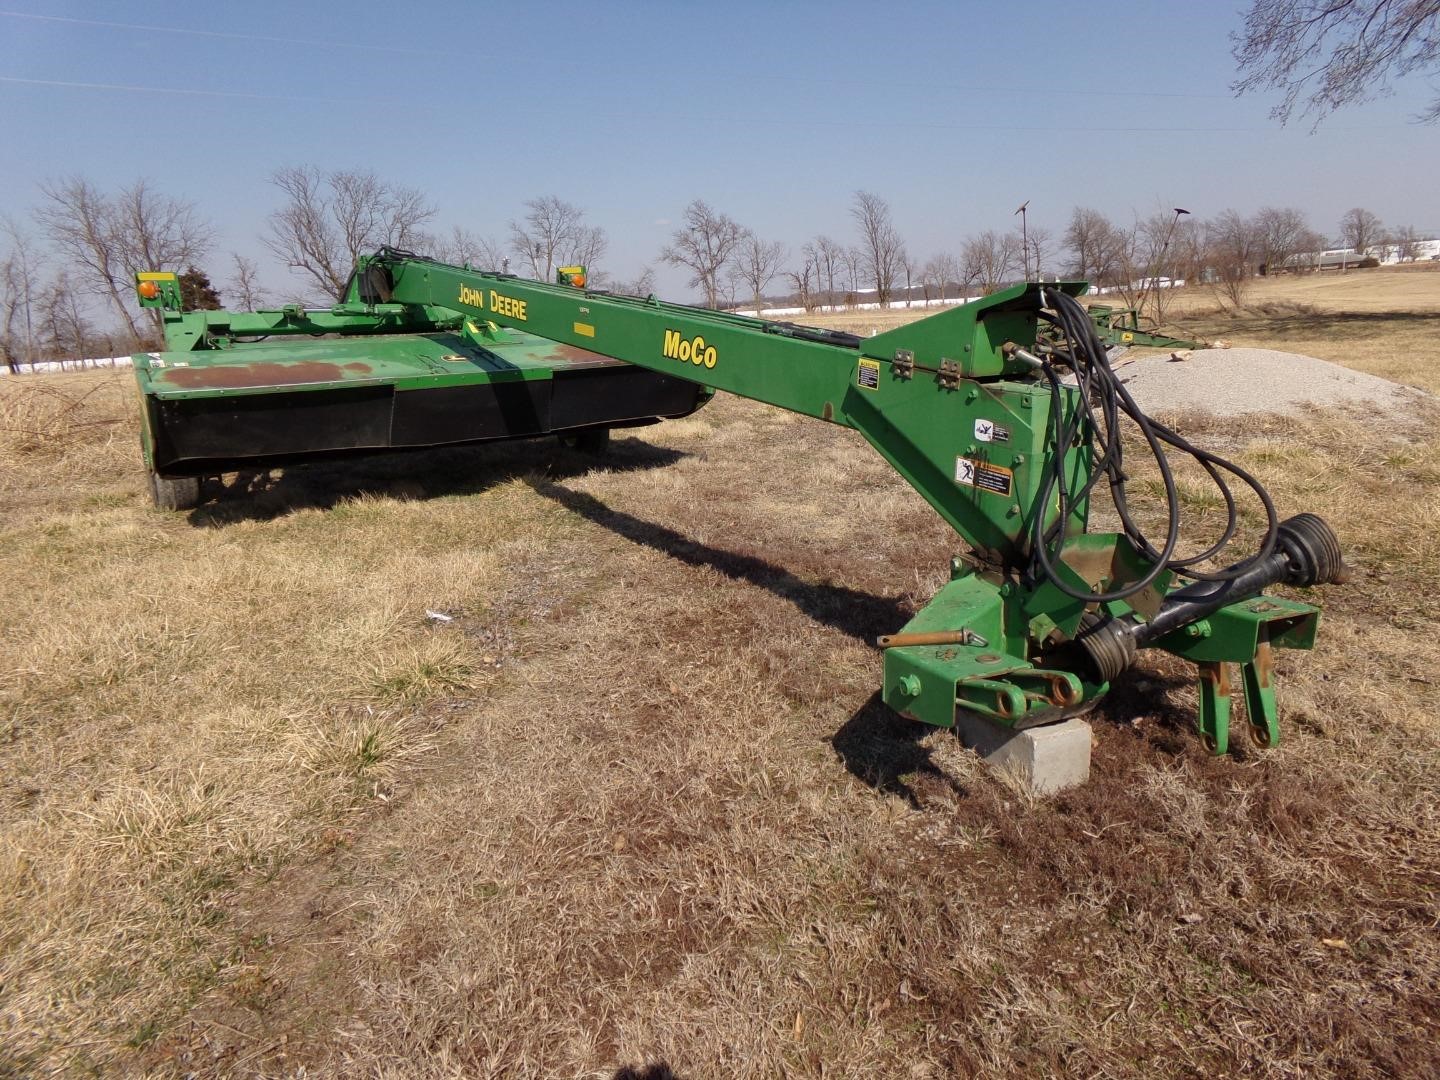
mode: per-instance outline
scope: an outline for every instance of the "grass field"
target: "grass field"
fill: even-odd
[[[602,464],[547,443],[445,451],[235,478],[188,516],[147,507],[127,376],[104,373],[0,384],[0,1075],[603,1077],[664,1060],[681,1076],[1435,1076],[1440,1061],[1440,621],[1430,589],[1440,572],[1440,409],[1378,423],[1335,413],[1246,425],[1190,418],[1188,431],[1225,444],[1270,485],[1284,514],[1313,509],[1335,524],[1357,573],[1350,585],[1319,590],[1326,614],[1315,653],[1281,653],[1282,747],[1211,760],[1189,730],[1196,696],[1183,664],[1147,657],[1096,713],[1093,780],[1048,802],[1018,795],[944,734],[899,721],[878,704],[875,635],[896,627],[939,586],[957,539],[854,434],[728,397],[690,418],[622,437]],[[1180,325],[1237,342],[1307,352],[1435,390],[1440,273],[1387,309],[1359,273],[1338,295],[1256,294],[1262,311],[1225,318],[1192,299]]]

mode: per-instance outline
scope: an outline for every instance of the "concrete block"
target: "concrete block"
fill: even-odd
[[[964,745],[973,749],[991,765],[1008,773],[1032,794],[1045,795],[1084,783],[1089,776],[1092,735],[1090,725],[1079,717],[1018,731],[981,717],[957,711],[956,729]]]

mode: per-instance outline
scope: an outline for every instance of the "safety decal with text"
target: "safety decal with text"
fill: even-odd
[[[957,483],[1007,497],[1011,495],[1013,487],[1013,471],[1005,467],[961,456],[956,459],[955,479]]]
[[[877,390],[880,383],[880,363],[875,360],[861,358],[859,362],[857,377],[857,385],[862,388],[873,390]]]
[[[1010,429],[984,418],[976,418],[974,422],[974,434],[977,440],[983,442],[997,442],[1008,443],[1010,439]]]

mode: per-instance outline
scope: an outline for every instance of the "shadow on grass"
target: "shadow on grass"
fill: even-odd
[[[902,717],[885,705],[878,690],[829,740],[848,772],[873,789],[904,798],[913,808],[920,809],[922,805],[919,795],[904,778],[913,775],[923,776],[944,784],[962,796],[970,793],[951,776],[934,763],[929,749],[922,745],[922,740],[934,730],[927,725]]]
[[[1198,677],[1192,664],[1185,674],[1158,671],[1141,660],[1144,666],[1132,667],[1113,681],[1110,690],[1086,718],[1094,725],[1102,725],[1143,742],[1149,750],[1165,758],[1174,758],[1198,753],[1208,756],[1200,745],[1195,710],[1175,701],[1175,691],[1194,686]],[[1232,747],[1244,734],[1245,722],[1238,671],[1233,671],[1235,713],[1232,719]]]
[[[913,808],[921,809],[923,801],[915,786],[940,782],[962,797],[971,793],[951,775],[935,764],[923,740],[935,729],[900,716],[884,704],[878,690],[829,740],[848,771],[875,790],[903,797]],[[1192,684],[1190,678],[1133,668],[1115,680],[1110,691],[1084,719],[1133,739],[1140,755],[1169,759],[1197,754],[1208,757],[1199,746],[1194,712],[1174,702],[1173,691]],[[1244,719],[1237,714],[1232,732],[1244,727]]]
[[[713,568],[728,577],[755,585],[791,602],[811,618],[871,645],[879,634],[891,632],[909,618],[909,613],[895,600],[840,586],[817,584],[806,581],[782,567],[761,558],[702,544],[671,528],[616,510],[593,496],[558,485],[548,479],[529,481],[538,493],[616,534],[692,566]]]
[[[643,1066],[624,1066],[616,1071],[612,1080],[681,1080],[666,1062],[660,1062]]]
[[[189,524],[199,528],[217,528],[241,522],[272,520],[303,509],[330,509],[341,503],[365,495],[418,499],[475,494],[514,479],[538,474],[550,480],[580,476],[596,468],[622,472],[667,467],[687,456],[682,452],[654,446],[636,438],[614,439],[605,455],[593,456],[563,447],[553,439],[536,439],[327,459],[296,463],[281,470],[265,469],[240,472],[229,482],[207,480],[202,491],[203,503],[188,514]]]
[[[1370,334],[1379,328],[1392,332],[1408,328],[1416,330],[1434,330],[1440,322],[1440,311],[1420,312],[1399,311],[1339,312],[1286,312],[1271,314],[1246,311],[1227,320],[1228,332],[1244,332],[1273,336],[1282,341],[1288,331],[1301,330],[1306,337]],[[1184,327],[1206,326],[1208,320],[1200,317],[1192,319],[1176,318],[1175,326]]]

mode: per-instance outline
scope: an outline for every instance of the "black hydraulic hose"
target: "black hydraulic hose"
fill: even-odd
[[[1137,581],[1118,589],[1100,593],[1075,589],[1061,577],[1050,549],[1054,534],[1063,535],[1064,524],[1073,512],[1076,503],[1061,497],[1056,528],[1045,529],[1043,508],[1035,517],[1033,552],[1041,570],[1054,586],[1070,597],[1093,603],[1105,603],[1126,599],[1152,584],[1166,568],[1179,540],[1179,502],[1174,480],[1163,450],[1146,417],[1120,387],[1122,398],[1130,408],[1126,410],[1140,429],[1158,465],[1167,497],[1167,527],[1165,544],[1148,572]],[[1074,316],[1080,305],[1058,290],[1045,290],[1075,352],[1089,352],[1090,369],[1099,375],[1097,387],[1106,419],[1105,473],[1109,478],[1111,491],[1128,535],[1139,532],[1123,508],[1125,478],[1114,408],[1114,390],[1118,386],[1102,349],[1094,348],[1093,334],[1087,334],[1090,322],[1081,310],[1084,330]],[[1037,506],[1044,508],[1058,485],[1062,490],[1066,445],[1060,445],[1053,456]],[[1087,366],[1083,361],[1077,365],[1077,381],[1081,380],[1080,369]],[[1094,430],[1093,413],[1088,421]],[[1081,345],[1092,346],[1086,351]]]
[[[1225,547],[1238,526],[1233,496],[1218,470],[1229,471],[1255,491],[1267,513],[1266,541],[1257,557],[1262,557],[1272,549],[1277,519],[1272,502],[1262,486],[1248,473],[1229,462],[1194,446],[1165,425],[1147,418],[1147,421],[1162,441],[1195,457],[1215,483],[1226,503],[1227,523],[1221,538],[1205,551],[1186,559],[1169,561],[1170,568],[1179,571],[1214,556]],[[1094,333],[1093,325],[1078,304],[1073,303],[1070,324],[1090,347],[1092,355],[1099,354],[1103,348]],[[1150,559],[1161,557],[1129,518],[1122,492],[1120,512],[1127,525],[1127,533]],[[1205,579],[1223,580],[1234,576],[1243,570],[1248,561],[1233,568],[1209,573],[1194,571],[1187,572],[1187,576]],[[1126,389],[1116,379],[1116,388],[1125,403],[1125,411],[1132,415],[1140,411]],[[1106,373],[1114,377],[1106,363]]]
[[[1059,516],[1047,527],[1043,510],[1037,512],[1032,537],[1032,556],[1037,570],[1066,595],[1095,604],[1123,600],[1148,587],[1165,569],[1202,582],[1225,583],[1251,579],[1250,571],[1268,563],[1275,549],[1279,520],[1272,499],[1255,476],[1224,458],[1198,448],[1168,426],[1147,416],[1110,366],[1108,356],[1087,313],[1079,303],[1060,290],[1046,288],[1042,294],[1052,313],[1041,315],[1061,332],[1083,405],[1071,421],[1064,420],[1060,404],[1060,381],[1051,358],[1041,364],[1052,391],[1051,421],[1056,440],[1051,464],[1044,478],[1037,506],[1042,508],[1057,496]],[[1061,580],[1056,564],[1067,521],[1104,476],[1126,536],[1152,567],[1141,579],[1105,593],[1083,592]],[[1226,523],[1219,538],[1201,553],[1178,559],[1175,553],[1180,537],[1180,496],[1166,456],[1167,446],[1191,456],[1209,476],[1225,503]],[[1120,428],[1122,414],[1137,426],[1161,474],[1167,517],[1165,541],[1158,550],[1132,517],[1128,505]],[[1203,571],[1194,568],[1222,552],[1234,538],[1239,526],[1237,501],[1226,478],[1227,473],[1253,491],[1266,513],[1266,532],[1257,554],[1219,571]],[[1066,452],[1085,431],[1089,433],[1091,473],[1079,490],[1068,492],[1064,475]]]

